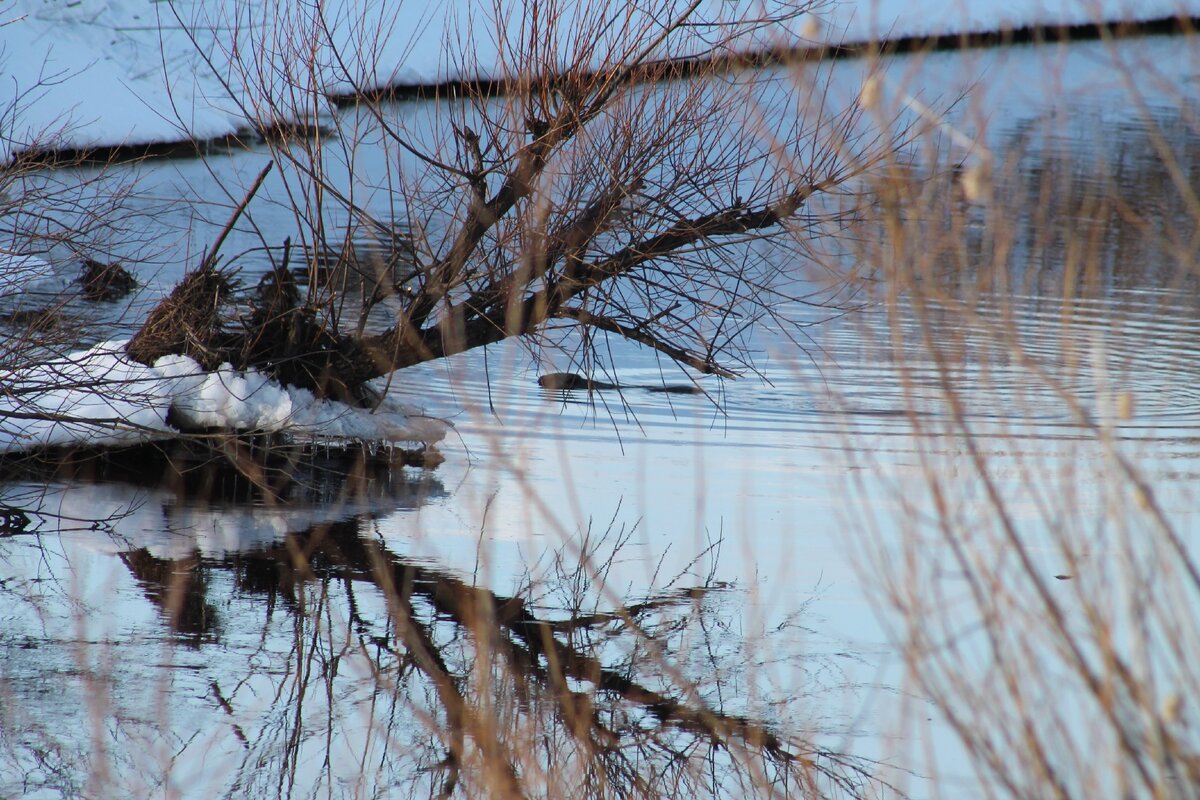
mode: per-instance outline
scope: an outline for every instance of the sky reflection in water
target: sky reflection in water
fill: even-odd
[[[169,763],[171,791],[306,795],[315,783],[347,796],[385,786],[427,790],[464,780],[427,722],[496,706],[570,744],[616,735],[627,758],[644,742],[635,731],[655,730],[674,746],[705,737],[683,705],[692,681],[735,739],[751,727],[815,735],[815,741],[877,757],[908,751],[889,737],[899,668],[879,616],[874,561],[908,533],[909,504],[923,499],[929,463],[963,496],[979,491],[950,429],[937,372],[921,348],[891,346],[895,332],[911,343],[921,330],[902,302],[816,325],[809,354],[762,331],[757,340],[768,382],[701,383],[719,400],[645,392],[555,393],[537,388],[536,375],[568,364],[532,365],[520,346],[499,347],[401,373],[395,391],[454,421],[444,466],[431,476],[397,469],[361,482],[333,479],[286,502],[239,502],[111,482],[9,483],[0,488],[7,514],[0,538],[0,795],[46,786],[152,791]],[[1022,524],[1041,524],[1039,500],[1028,491],[1031,474],[1052,495],[1060,486],[1083,517],[1102,507],[1114,476],[1087,423],[1103,425],[1138,463],[1181,532],[1197,534],[1200,422],[1195,277],[1178,278],[1170,248],[1123,226],[1119,207],[1084,213],[1076,202],[1095,169],[1118,177],[1131,205],[1153,208],[1166,229],[1195,227],[1162,187],[1161,163],[1134,108],[1094,77],[1102,45],[1079,45],[1063,56],[1062,80],[1092,87],[1065,100],[1034,80],[1046,57],[1034,49],[930,58],[922,74],[985,72],[984,90],[967,101],[963,125],[992,103],[991,146],[1024,154],[1019,172],[1006,178],[1015,225],[1027,231],[1000,286],[973,272],[946,281],[979,311],[969,326],[949,313],[965,412]],[[515,681],[493,695],[473,684],[480,613],[507,619],[493,657]],[[1023,366],[993,348],[995,329],[1006,326],[1081,406],[1082,421]],[[621,384],[677,383],[679,376],[646,352],[614,343]],[[1173,109],[1158,109],[1158,124],[1187,170],[1199,169],[1200,139]],[[1064,189],[1046,242],[1017,201],[1048,182]],[[1107,256],[1070,281],[1069,231],[1095,225]],[[612,610],[623,603],[665,649],[679,674],[668,674]],[[1122,45],[1120,57],[1172,63],[1179,40],[1146,40]],[[588,685],[604,687],[605,710],[582,709]],[[1049,546],[1035,554],[1052,576],[1066,569]],[[967,251],[986,252],[986,234],[966,230]],[[580,550],[595,555],[596,574],[576,571]],[[409,605],[388,609],[388,579]],[[575,665],[555,674],[550,651]]]

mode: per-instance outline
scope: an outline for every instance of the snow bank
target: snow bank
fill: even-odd
[[[0,298],[7,298],[20,294],[45,291],[52,291],[60,287],[61,282],[49,262],[39,256],[0,252]]]
[[[250,60],[263,51],[253,47],[254,32],[271,25],[286,33],[272,43],[272,53],[285,53],[313,30],[301,11],[310,4],[282,4],[269,0],[80,0],[69,3],[40,0],[13,0],[0,6],[0,102],[8,129],[0,148],[0,159],[9,157],[13,149],[78,147],[165,142],[218,137],[246,128],[248,120],[230,94],[249,104],[251,116],[271,116],[244,89],[226,54],[235,46]],[[356,80],[369,84],[423,84],[463,78],[501,76],[506,69],[495,42],[492,2],[401,3],[379,0],[326,0],[322,5],[326,27],[318,37],[338,44],[347,53],[371,52],[370,63],[350,64]],[[830,43],[1028,26],[1158,18],[1200,14],[1199,0],[841,0],[821,8],[818,16],[798,18],[789,28],[766,28],[743,46],[790,45],[816,40]],[[710,18],[759,14],[764,3],[711,0],[702,12]],[[322,78],[326,91],[346,90],[345,78],[331,71]],[[520,5],[517,0],[503,0],[509,26],[516,26]],[[465,50],[473,53],[474,66],[463,68]],[[270,91],[282,96],[284,87],[277,79]],[[280,64],[291,69],[295,60],[279,56]],[[571,30],[569,13],[561,29]]]
[[[859,42],[873,40],[989,32],[1038,26],[1055,27],[1121,21],[1145,21],[1200,14],[1200,3],[1196,0],[853,0],[838,4],[829,14],[830,30],[826,39]]]
[[[288,434],[297,438],[333,442],[436,442],[445,436],[446,423],[420,415],[386,398],[378,409],[365,410],[318,398],[307,390],[282,386],[256,371],[238,372],[227,365],[215,372],[207,373],[194,360],[181,356],[166,356],[150,367],[129,360],[124,353],[125,341],[115,341],[0,375],[0,452],[15,452],[48,445],[125,445],[177,436],[178,430],[167,421],[169,411],[191,425]]]

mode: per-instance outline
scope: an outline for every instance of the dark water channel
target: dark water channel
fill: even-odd
[[[333,459],[293,475],[285,497],[263,498],[220,471],[200,471],[183,490],[144,480],[32,478],[0,484],[0,797],[392,797],[503,792],[517,784],[530,794],[686,795],[765,791],[801,794],[808,779],[829,793],[879,790],[867,771],[919,796],[971,779],[950,734],[903,682],[893,626],[877,589],[881,557],[909,537],[930,468],[963,497],[979,491],[948,428],[942,373],[920,344],[929,319],[890,293],[884,269],[863,310],[830,320],[816,310],[806,350],[763,329],[755,343],[766,378],[707,384],[711,397],[612,391],[557,393],[538,388],[537,375],[574,366],[506,345],[398,374],[393,391],[455,424],[437,471]],[[1197,213],[1171,181],[1200,187],[1200,139],[1190,45],[1176,38],[1126,42],[1114,57],[1104,43],[899,60],[892,66],[898,93],[953,95],[963,75],[982,77],[953,120],[996,153],[994,205],[965,211],[937,275],[950,301],[970,301],[973,316],[946,312],[944,336],[972,428],[995,461],[1019,524],[1044,525],[1044,509],[1027,485],[1068,486],[1081,516],[1105,507],[1112,479],[1087,424],[1108,425],[1156,489],[1158,502],[1189,540],[1200,532],[1200,297],[1194,263]],[[1134,103],[1105,59],[1179,65]],[[621,385],[662,382],[665,366],[644,351],[614,343]],[[152,183],[206,185],[197,163],[134,166]],[[256,153],[210,159],[209,167],[252,173]],[[1000,257],[988,220],[994,212],[1017,233]],[[919,737],[941,749],[940,773],[932,776]],[[1009,330],[1042,372],[1001,346]],[[1051,575],[1066,570],[1050,547],[1036,555]],[[151,295],[176,277],[167,267],[149,277]],[[1062,402],[1061,389],[1077,402],[1085,419]],[[920,727],[899,716],[914,703]]]

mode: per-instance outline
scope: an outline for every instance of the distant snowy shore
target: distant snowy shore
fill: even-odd
[[[74,149],[214,139],[243,131],[250,121],[230,96],[230,67],[226,53],[238,36],[249,36],[256,26],[310,4],[275,4],[268,0],[79,0],[70,3],[39,0],[0,0],[0,107],[6,129],[0,143],[0,159],[7,160],[15,152],[32,149]],[[788,25],[756,34],[761,46],[783,47],[992,31],[1035,26],[1056,26],[1200,16],[1199,0],[843,0]],[[503,62],[488,31],[491,2],[401,3],[379,0],[327,0],[323,6],[327,40],[349,47],[365,31],[381,31],[366,81],[374,86],[437,84],[451,80],[501,77]],[[735,0],[712,0],[708,12],[719,16],[744,6]],[[476,74],[463,74],[461,52],[473,50]],[[331,77],[325,90],[334,94],[349,88]],[[467,31],[480,31],[469,40]]]

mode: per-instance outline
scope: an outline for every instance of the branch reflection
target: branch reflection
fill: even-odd
[[[503,593],[442,565],[404,556],[382,531],[379,518],[446,494],[429,474],[364,463],[303,473],[293,470],[287,492],[253,496],[252,484],[193,474],[183,493],[110,480],[0,485],[7,518],[24,521],[0,545],[66,553],[69,570],[86,560],[68,545],[83,540],[123,570],[132,588],[120,603],[79,611],[82,626],[110,617],[114,627],[150,608],[161,633],[108,637],[101,646],[81,645],[65,631],[35,639],[43,664],[35,668],[22,648],[0,647],[0,685],[22,703],[35,694],[18,678],[25,669],[46,678],[44,662],[101,663],[82,674],[83,693],[94,699],[71,712],[25,704],[28,713],[43,716],[43,739],[0,746],[0,762],[24,771],[26,782],[59,789],[73,769],[43,770],[49,754],[75,752],[95,793],[139,794],[138,788],[168,785],[182,795],[226,796],[637,797],[753,795],[866,796],[882,788],[871,763],[820,746],[806,733],[790,731],[777,712],[791,697],[750,698],[757,686],[755,645],[738,632],[745,594],[703,576],[637,598],[615,597],[605,580],[606,570],[630,539],[619,527],[564,546],[548,575],[526,577],[515,592]],[[154,759],[139,758],[139,741],[173,742]],[[114,732],[102,746],[85,732],[90,720]],[[0,730],[31,727],[0,710]],[[62,678],[67,694],[79,687]]]

